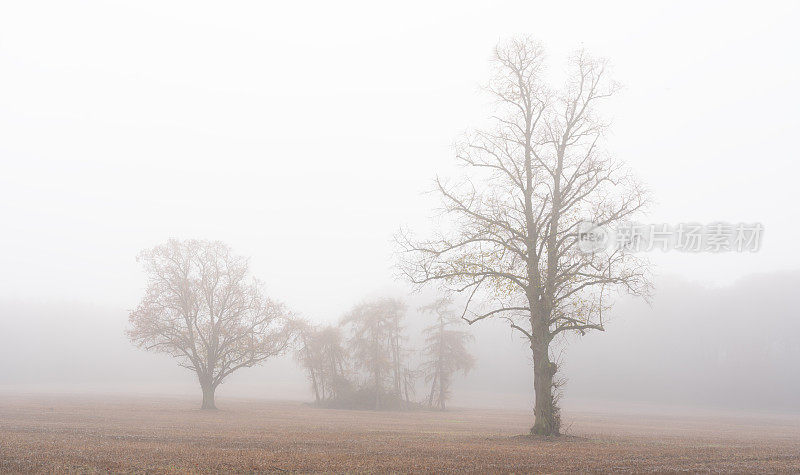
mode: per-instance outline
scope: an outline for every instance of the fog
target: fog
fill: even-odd
[[[723,287],[707,287],[672,276],[658,280],[659,290],[651,305],[639,301],[623,300],[605,333],[593,333],[564,342],[565,407],[594,408],[646,405],[661,409],[670,407],[707,409],[797,412],[800,408],[800,374],[796,370],[800,357],[800,343],[795,335],[799,329],[793,290],[800,282],[800,272],[753,275]],[[3,320],[0,329],[4,335],[12,335],[0,350],[0,359],[16,363],[5,368],[1,382],[4,390],[30,392],[166,395],[196,395],[196,377],[163,355],[155,355],[133,348],[122,333],[127,323],[126,309],[65,302],[34,303],[3,302]],[[471,407],[529,407],[534,386],[528,347],[502,323],[491,321],[478,324],[471,329],[476,338],[472,345],[478,366],[455,384],[454,404]],[[220,387],[220,395],[241,398],[311,400],[307,379],[291,357],[286,357],[235,374]],[[411,333],[423,326],[423,316],[412,310],[407,321]],[[423,296],[411,295],[409,302],[424,301]]]
[[[252,274],[264,282],[267,294],[314,323],[332,323],[363,299],[388,295],[406,301],[411,348],[420,348],[419,330],[430,323],[416,310],[438,296],[431,288],[417,293],[397,275],[394,234],[403,226],[427,231],[436,217],[432,178],[454,173],[453,142],[466,128],[485,124],[490,104],[482,90],[492,49],[498,41],[520,33],[534,35],[547,47],[548,75],[559,79],[567,54],[579,46],[610,59],[614,77],[625,86],[606,111],[613,122],[607,148],[634,170],[656,199],[645,217],[649,223],[740,222],[764,224],[764,238],[758,252],[705,253],[648,252],[656,276],[652,301],[620,296],[603,331],[557,341],[566,407],[636,404],[800,412],[800,322],[797,310],[800,259],[795,238],[800,232],[796,194],[800,59],[786,50],[800,41],[797,4],[736,5],[725,2],[656,4],[628,3],[611,10],[597,3],[419,3],[383,10],[372,3],[271,5],[258,1],[225,5],[202,2],[7,2],[0,6],[0,305],[0,391],[185,395],[197,397],[197,378],[168,356],[136,349],[125,334],[129,314],[142,298],[147,281],[136,254],[173,238],[221,240],[250,260]],[[530,349],[503,321],[486,320],[470,325],[476,368],[454,382],[453,405],[531,408],[534,391]],[[309,384],[300,366],[288,355],[236,372],[220,386],[219,397],[312,400]]]

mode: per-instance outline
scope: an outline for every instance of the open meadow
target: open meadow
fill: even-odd
[[[557,438],[534,438],[519,435],[528,431],[532,416],[523,411],[455,409],[444,412],[384,412],[319,409],[295,402],[222,400],[218,411],[200,411],[195,400],[179,398],[0,395],[0,472],[60,471],[163,472],[201,471],[466,471],[470,472],[669,471],[800,472],[800,415],[691,415],[572,411],[564,415],[567,435]]]

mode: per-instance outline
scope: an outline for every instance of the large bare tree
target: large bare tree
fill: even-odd
[[[129,317],[130,327],[127,333],[132,341],[139,347],[169,354],[177,359],[179,365],[196,372],[203,394],[202,409],[215,409],[214,393],[217,387],[228,376],[240,368],[251,367],[270,357],[280,354],[287,348],[293,332],[287,323],[289,315],[284,307],[264,296],[259,282],[249,276],[247,259],[233,254],[230,248],[221,242],[171,240],[164,244],[142,252],[138,259],[144,266],[148,279],[148,285],[143,299]]]
[[[555,393],[557,365],[552,361],[551,344],[558,336],[603,329],[603,315],[611,303],[610,292],[621,289],[634,294],[646,294],[649,289],[646,263],[629,253],[615,250],[590,254],[580,252],[576,237],[580,221],[587,220],[606,227],[630,219],[647,204],[646,193],[624,166],[606,154],[603,146],[606,124],[601,120],[599,106],[618,89],[607,77],[606,63],[579,51],[570,58],[566,84],[559,88],[549,88],[543,77],[543,49],[530,38],[517,38],[498,46],[493,57],[494,75],[487,88],[497,103],[492,128],[471,132],[456,147],[457,160],[464,166],[464,178],[450,183],[437,178],[435,184],[443,204],[442,231],[430,238],[419,240],[404,230],[397,237],[402,249],[400,267],[411,281],[419,285],[436,282],[449,289],[469,294],[462,316],[471,324],[490,317],[505,319],[528,342],[533,356],[535,400],[533,434],[558,435],[561,423]]]

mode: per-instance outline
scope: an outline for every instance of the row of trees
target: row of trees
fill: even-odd
[[[466,348],[468,333],[449,328],[460,321],[451,314],[449,300],[441,300],[423,310],[436,314],[437,323],[426,329],[423,365],[418,369],[411,369],[408,343],[403,324],[406,306],[396,299],[383,299],[359,304],[343,317],[339,326],[315,327],[307,321],[295,318],[284,306],[264,296],[259,282],[250,277],[247,260],[232,253],[229,247],[220,242],[171,240],[165,244],[143,252],[138,256],[148,274],[148,288],[140,304],[130,315],[129,338],[141,348],[167,353],[176,358],[179,365],[196,373],[203,395],[202,409],[215,409],[215,389],[236,370],[255,365],[296,347],[296,357],[308,374],[317,403],[343,407],[403,408],[411,406],[415,380],[421,374],[431,386],[427,404],[444,409],[453,375],[458,370],[466,372],[472,367],[473,361]]]
[[[607,63],[580,51],[569,59],[565,84],[554,88],[546,79],[543,48],[530,38],[516,38],[497,47],[493,58],[494,74],[487,89],[496,101],[492,127],[471,132],[456,147],[456,157],[465,172],[461,179],[450,182],[437,178],[434,184],[443,202],[442,230],[426,239],[402,231],[396,238],[402,255],[399,265],[407,279],[418,286],[434,284],[444,290],[467,294],[461,316],[471,324],[490,318],[502,318],[529,345],[533,362],[535,400],[533,434],[557,435],[561,429],[555,378],[558,368],[551,355],[553,341],[566,335],[604,329],[604,317],[617,290],[646,296],[650,289],[647,263],[622,249],[593,253],[582,253],[577,244],[580,223],[588,221],[602,227],[633,219],[648,203],[648,194],[622,163],[613,159],[603,146],[608,123],[602,119],[601,105],[619,89],[608,77]],[[338,400],[347,391],[371,395],[375,407],[381,407],[388,395],[408,401],[413,372],[405,364],[401,326],[402,304],[390,300],[360,304],[344,318],[340,327],[317,328],[287,323],[292,318],[284,307],[262,296],[257,283],[248,278],[246,260],[233,256],[228,248],[218,243],[172,242],[141,254],[150,282],[143,302],[131,315],[130,339],[145,348],[168,352],[197,374],[204,393],[204,407],[213,407],[213,389],[236,369],[254,365],[285,350],[298,326],[305,337],[299,357],[307,369],[318,400]],[[431,386],[428,403],[443,406],[454,369],[467,367],[462,335],[451,331],[453,320],[440,301],[430,308],[439,322],[426,331],[426,360],[420,369]]]
[[[380,299],[359,304],[343,317],[339,325],[316,327],[306,321],[296,321],[300,343],[295,357],[306,370],[317,404],[334,407],[387,409],[414,407],[415,382],[420,375],[430,387],[425,404],[444,410],[449,395],[454,374],[459,371],[467,373],[475,362],[466,347],[470,334],[452,327],[462,322],[451,312],[449,299],[441,299],[421,310],[436,315],[436,323],[426,328],[421,366],[412,368],[407,336],[404,332],[403,319],[406,309],[403,303],[395,299]]]

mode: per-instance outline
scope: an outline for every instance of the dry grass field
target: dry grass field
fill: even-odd
[[[456,409],[447,412],[387,413],[317,409],[299,403],[227,400],[219,401],[221,411],[205,412],[196,409],[197,401],[163,398],[142,399],[0,395],[0,468],[1,472],[58,471],[162,472],[251,471],[465,471],[469,472],[668,471],[800,472],[800,416],[681,416],[571,412],[565,416],[570,435],[554,439],[519,437],[529,427],[530,415],[520,411]]]

